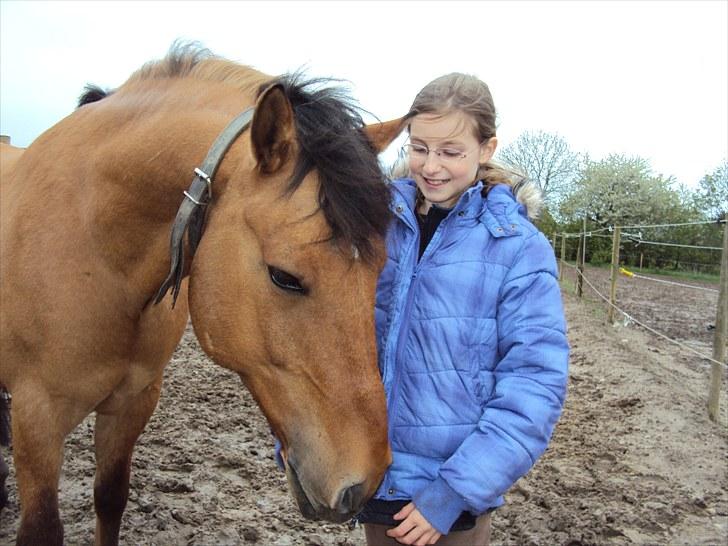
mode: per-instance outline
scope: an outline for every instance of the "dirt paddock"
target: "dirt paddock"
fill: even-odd
[[[569,393],[565,410],[550,447],[531,472],[507,492],[507,505],[494,513],[493,545],[724,545],[728,536],[728,437],[724,395],[720,425],[708,421],[706,407],[709,378],[708,362],[622,321],[615,327],[604,326],[604,307],[593,302],[579,303],[568,289],[564,294],[572,352]],[[189,329],[166,372],[162,399],[135,451],[130,498],[122,525],[121,542],[130,545],[352,545],[364,543],[362,529],[302,520],[287,491],[284,475],[275,466],[270,431],[237,377],[211,363],[202,353]],[[92,489],[94,466],[92,444],[93,417],[88,419],[67,439],[60,497],[67,545],[92,545],[94,524]],[[632,296],[621,280],[621,304],[642,306],[642,312],[709,355],[709,326],[715,311],[712,292],[692,294],[662,287]],[[13,544],[19,516],[12,461],[8,506],[0,515],[0,545]],[[7,459],[12,450],[2,450]]]

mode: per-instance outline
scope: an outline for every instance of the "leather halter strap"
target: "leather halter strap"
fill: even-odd
[[[173,297],[172,306],[174,308],[183,276],[185,260],[184,249],[184,233],[188,232],[188,241],[190,248],[190,260],[194,255],[204,230],[205,212],[204,207],[212,202],[212,181],[225,154],[233,143],[249,127],[255,110],[252,106],[234,118],[215,140],[201,166],[194,170],[195,176],[188,190],[183,191],[185,198],[179,208],[172,229],[170,243],[170,272],[158,290],[154,299],[154,304],[158,304],[171,288]]]

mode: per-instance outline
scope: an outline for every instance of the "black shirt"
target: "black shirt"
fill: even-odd
[[[452,209],[444,208],[433,204],[430,207],[429,211],[424,215],[417,212],[416,215],[420,231],[420,235],[419,258],[421,258],[427,246],[431,240],[437,228],[443,219],[446,218]]]

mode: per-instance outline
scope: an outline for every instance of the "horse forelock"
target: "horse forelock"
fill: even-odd
[[[309,172],[315,169],[319,182],[319,204],[331,230],[331,240],[345,248],[352,248],[366,260],[374,259],[376,252],[372,239],[384,237],[391,216],[389,208],[390,192],[378,162],[377,155],[363,131],[364,123],[358,108],[342,86],[328,86],[334,80],[321,78],[305,80],[300,72],[285,75],[261,87],[261,90],[273,83],[281,84],[293,108],[295,118],[299,152],[293,175],[288,186],[289,191],[295,191]]]

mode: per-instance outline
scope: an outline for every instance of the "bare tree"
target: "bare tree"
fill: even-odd
[[[550,209],[555,209],[557,205],[569,191],[574,180],[578,177],[580,166],[579,155],[571,151],[567,142],[558,135],[544,132],[539,130],[534,132],[525,131],[512,143],[499,152],[497,159],[512,169],[523,174],[539,185],[545,200]]]

